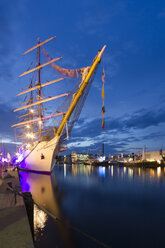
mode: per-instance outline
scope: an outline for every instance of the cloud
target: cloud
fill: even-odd
[[[113,154],[121,152],[128,152],[134,148],[132,147],[143,147],[144,142],[151,140],[155,140],[160,139],[165,136],[165,133],[158,131],[152,132],[148,130],[153,126],[156,127],[165,122],[165,111],[162,109],[150,111],[145,109],[141,109],[127,116],[121,116],[118,118],[109,118],[105,119],[106,127],[104,133],[101,129],[101,118],[93,119],[81,118],[74,128],[69,142],[68,143],[69,153],[73,150],[80,152],[86,152],[90,149],[99,147],[101,149],[103,142],[105,145],[105,152]],[[0,135],[9,143],[13,140],[14,134],[13,130],[10,126],[16,122],[16,116],[13,112],[11,106],[5,103],[0,102],[1,126]],[[147,130],[145,135],[144,130]]]
[[[165,136],[165,133],[158,131],[152,132],[154,131],[149,130],[154,127],[159,127],[160,125],[165,123],[165,110],[163,109],[153,110],[141,109],[126,116],[121,116],[118,118],[113,118],[109,117],[105,119],[106,128],[104,132],[102,132],[101,127],[101,118],[93,119],[89,119],[89,120],[81,118],[77,125],[77,127],[73,129],[73,134],[71,135],[71,139],[68,145],[70,149],[82,150],[86,151],[90,148],[100,147],[104,143],[106,146],[108,152],[118,153],[119,152],[127,152],[134,149],[132,147],[140,147],[138,149],[142,148],[145,143],[150,140],[161,140],[161,138]]]
[[[6,0],[2,0],[0,3],[0,24],[1,28],[0,45],[0,79],[7,80],[10,82],[13,74],[12,69],[15,64],[17,58],[16,57],[17,44],[15,43],[14,36],[16,32],[17,27],[20,20],[19,21],[17,20],[23,16],[23,11],[24,5],[26,2],[26,0],[21,1],[21,0],[10,1],[10,0],[4,1]]]
[[[11,155],[12,156],[15,154],[16,150],[16,144],[15,143],[11,143],[3,142],[3,148],[2,148],[4,153],[5,153],[9,152]]]
[[[0,124],[0,136],[4,137],[3,138],[3,140],[8,140],[12,141],[14,138],[14,131],[12,127],[11,129],[11,125],[15,123],[16,121],[16,116],[14,112],[13,114],[13,110],[11,106],[5,103],[0,102],[0,117],[1,115]]]
[[[113,137],[107,134],[108,133],[105,133],[97,135],[94,137],[82,137],[74,139],[71,138],[70,143],[69,141],[68,148],[69,148],[68,152],[70,152],[73,150],[75,150],[79,152],[83,152],[87,153],[91,149],[98,148],[98,152],[99,150],[101,152],[103,142],[105,145],[105,153],[117,153],[121,150],[122,152],[125,148],[125,147],[127,144],[124,139],[122,141],[121,139],[117,137]],[[96,153],[96,151],[93,152]]]
[[[158,18],[160,19],[161,18],[165,18],[165,9],[162,10],[162,11],[158,13]]]
[[[152,132],[148,134],[142,136],[141,139],[142,140],[152,140],[152,141],[159,138],[163,138],[165,136],[165,132],[159,131],[157,132]]]
[[[93,2],[87,1],[89,2],[83,2],[83,6],[82,7],[84,10],[83,15],[79,17],[81,17],[80,21],[77,22],[76,25],[77,28],[82,31],[89,34],[90,35],[96,34],[100,34],[104,32],[103,26],[104,26],[110,22],[114,16],[118,16],[125,8],[126,7],[125,3],[121,2],[111,2],[111,8],[106,8],[106,4],[102,5],[101,9],[100,6],[100,1],[96,1],[94,5],[93,6]],[[86,7],[86,12],[85,10]]]
[[[140,110],[129,116],[129,117],[126,121],[125,119],[123,124],[125,128],[130,129],[128,128],[138,129],[142,129],[147,128],[153,126],[158,126],[160,123],[164,123],[165,121],[165,111],[164,109],[152,110],[148,110],[142,109]]]
[[[150,111],[143,109],[136,111],[136,112],[126,116],[121,116],[117,118],[113,118],[109,117],[105,119],[106,131],[107,132],[115,132],[115,131],[119,133],[129,133],[131,129],[142,129],[147,128],[153,126],[157,126],[161,123],[165,123],[165,112],[163,109]],[[77,126],[78,127],[73,130],[75,130],[74,134],[80,136],[80,134],[85,133],[86,138],[87,137],[94,137],[100,132],[102,119],[100,118],[96,118],[98,119],[88,119],[90,120],[85,119],[81,119]]]
[[[8,65],[8,58],[11,51],[11,45],[9,36],[10,38],[11,36],[11,27],[9,19],[7,13],[7,5],[2,1],[0,4],[0,24],[1,28],[0,45],[0,78],[6,77],[7,79],[11,76],[9,72],[10,72]],[[5,70],[5,74],[4,72]]]

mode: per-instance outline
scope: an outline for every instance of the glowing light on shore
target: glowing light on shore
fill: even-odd
[[[98,155],[97,160],[101,162],[105,161],[105,156],[99,156]]]

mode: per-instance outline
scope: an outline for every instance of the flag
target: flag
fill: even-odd
[[[105,108],[104,104],[103,102],[102,111],[102,115],[104,118]]]
[[[105,126],[104,117],[105,110],[104,101],[105,96],[104,93],[104,88],[105,76],[105,72],[103,67],[102,80],[103,84],[102,89],[102,96],[103,102],[102,109],[101,113],[102,111],[102,118],[103,116],[102,123],[102,129],[103,131]]]
[[[105,126],[104,118],[103,116],[102,123],[102,130],[104,130]]]
[[[102,99],[104,99],[104,84],[103,82],[102,91]]]
[[[103,66],[102,79],[103,84],[105,81],[105,73],[104,68]]]

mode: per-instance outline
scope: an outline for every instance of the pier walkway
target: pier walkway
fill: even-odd
[[[21,193],[21,189],[19,181],[18,172],[13,170],[13,168],[8,168],[6,172],[0,165],[0,248],[14,248],[12,247],[20,248],[34,248],[32,235],[31,232],[24,202],[22,197],[13,193],[10,189],[9,185],[12,185],[13,188]]]

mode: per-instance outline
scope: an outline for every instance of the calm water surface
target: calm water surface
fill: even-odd
[[[101,245],[93,241],[74,230],[69,228],[69,226],[75,227],[87,234],[95,238],[110,247],[118,248],[123,247],[151,247],[156,247],[160,248],[165,246],[165,168],[149,169],[119,167],[115,166],[103,167],[96,167],[84,165],[56,165],[51,176],[32,173],[21,172],[21,182],[23,191],[31,191],[34,201],[62,221],[55,220],[35,205],[34,206],[34,222],[35,242],[36,248],[55,247],[102,247]]]

